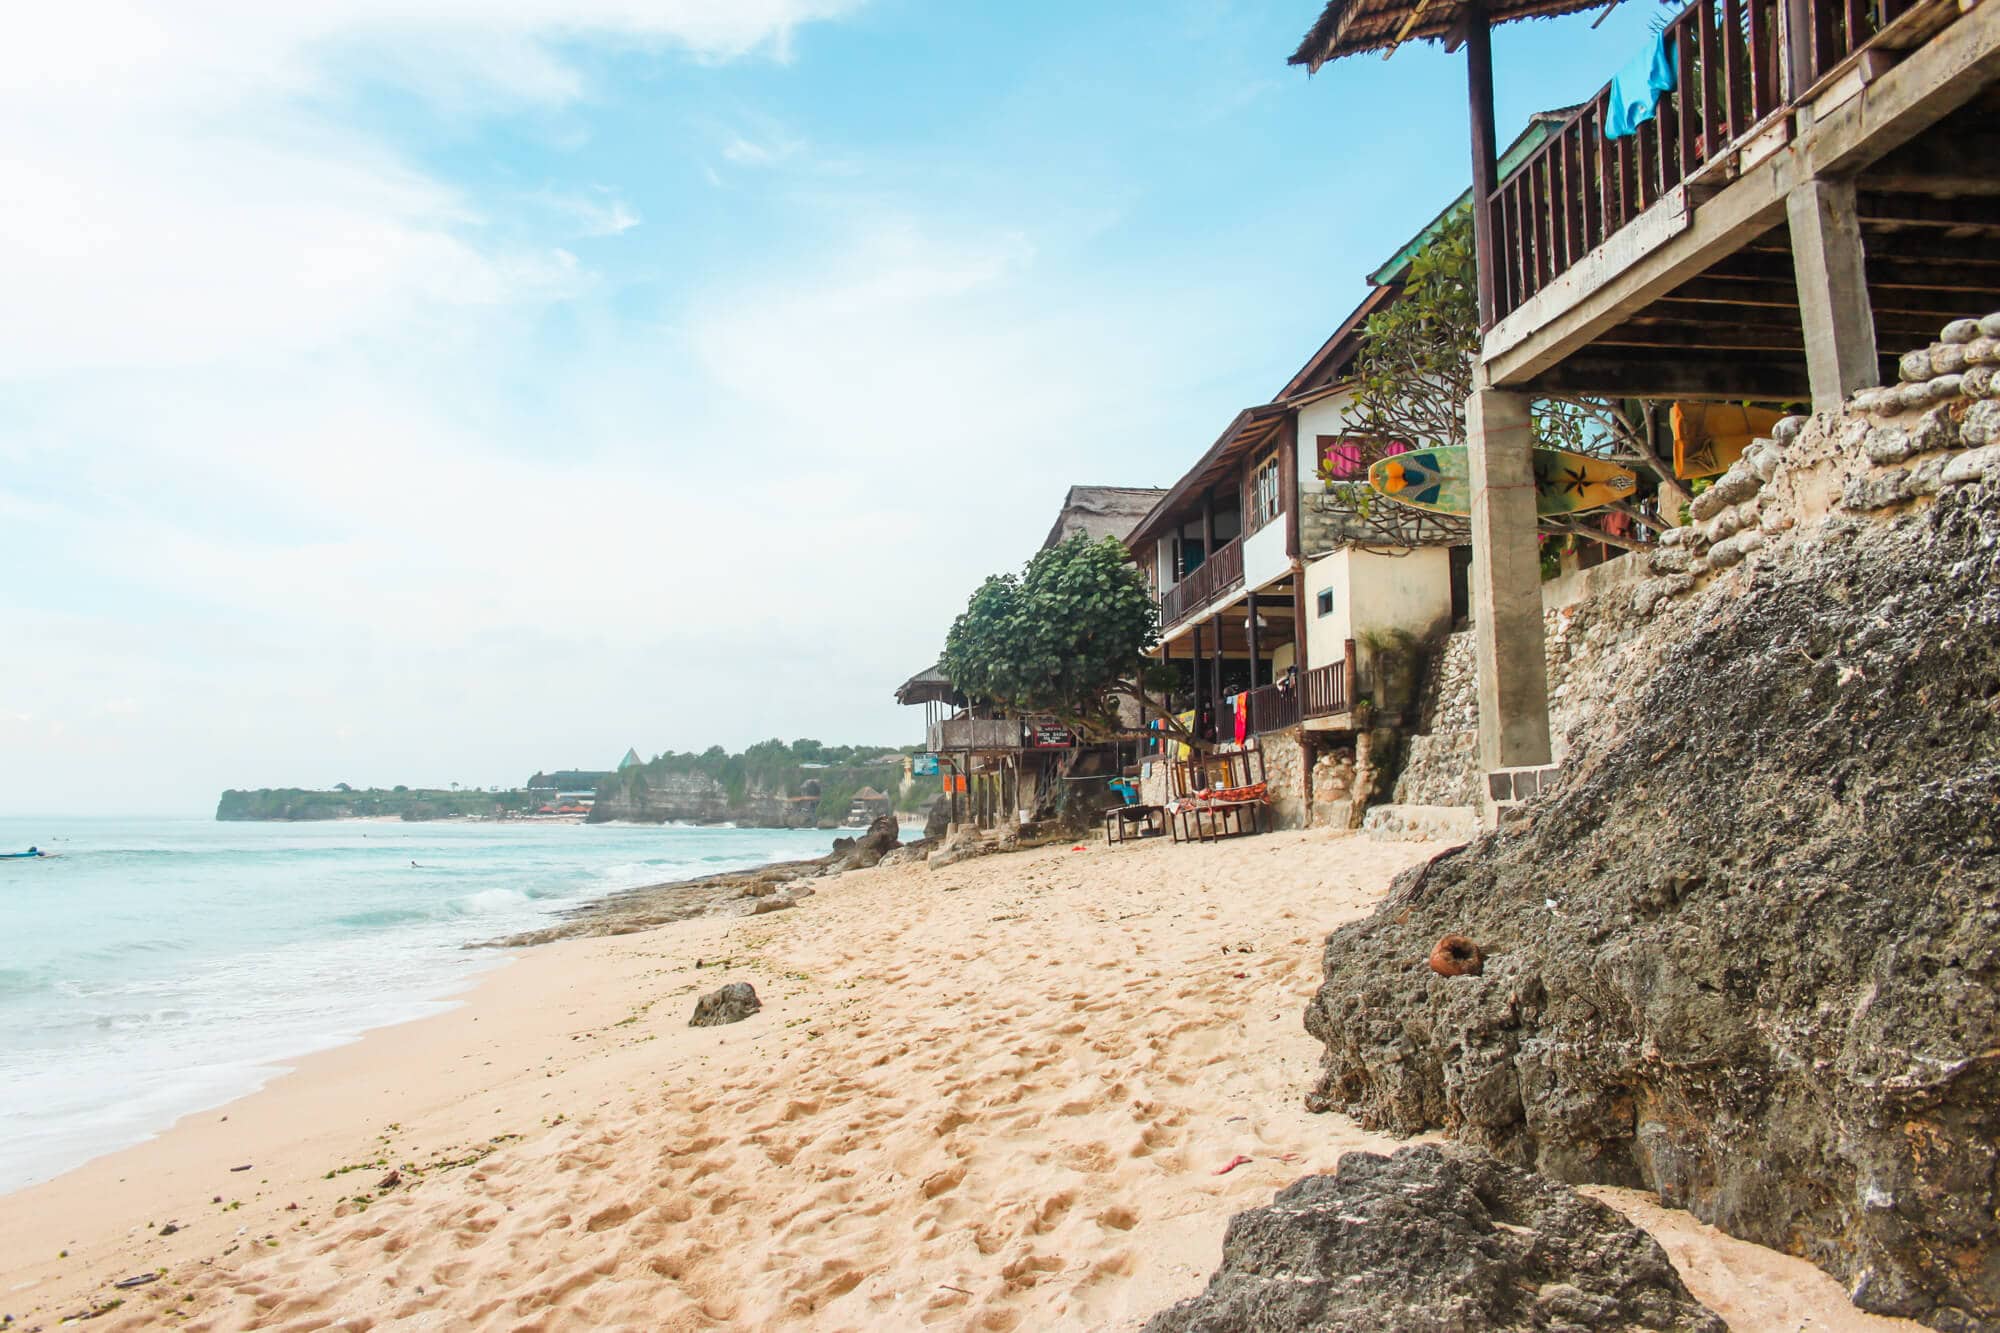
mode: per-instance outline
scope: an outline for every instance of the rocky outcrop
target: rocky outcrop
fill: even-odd
[[[761,1002],[752,985],[742,982],[728,984],[700,997],[689,1021],[691,1027],[719,1026],[743,1021],[761,1010]]]
[[[486,942],[473,947],[523,947],[569,938],[629,934],[684,920],[707,917],[757,915],[786,910],[815,892],[805,881],[878,865],[898,844],[899,827],[892,815],[877,819],[860,839],[836,838],[833,851],[818,859],[776,863],[745,871],[726,872],[685,881],[626,890],[569,911],[559,924]]]
[[[1355,1152],[1342,1157],[1336,1174],[1309,1176],[1278,1192],[1271,1206],[1237,1214],[1227,1228],[1221,1265],[1202,1294],[1153,1317],[1145,1333],[1249,1333],[1423,1331],[1657,1330],[1661,1333],[1726,1333],[1726,1324],[1689,1294],[1660,1245],[1608,1207],[1479,1152],[1425,1144],[1385,1156]]]
[[[1843,1280],[1857,1305],[1955,1330],[2000,1329],[2000,661],[2000,460],[1978,460],[1991,399],[1965,396],[1968,374],[1948,394],[1871,391],[1898,419],[1868,405],[1799,422],[1746,453],[1742,477],[1698,510],[1655,580],[1616,609],[1651,621],[1589,683],[1603,710],[1579,733],[1559,779],[1500,829],[1403,877],[1376,915],[1332,934],[1306,1026],[1327,1048],[1311,1104],[1399,1134],[1437,1128],[1561,1179],[1644,1186],[1735,1235],[1807,1257]],[[1485,955],[1480,975],[1439,976],[1425,959],[1445,934],[1466,935]],[[1936,467],[1906,468],[1919,443]]]

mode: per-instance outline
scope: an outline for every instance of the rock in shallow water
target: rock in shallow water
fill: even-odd
[[[1146,1333],[1249,1333],[1323,1329],[1329,1333],[1512,1331],[1652,1330],[1661,1333],[1726,1333],[1725,1323],[1690,1295],[1659,1244],[1605,1205],[1474,1150],[1423,1144],[1386,1156],[1350,1152],[1333,1174],[1306,1177],[1278,1193],[1271,1206],[1237,1214],[1228,1225],[1221,1264],[1204,1293],[1160,1313],[1145,1326]]]
[[[753,987],[748,983],[739,982],[726,985],[700,998],[688,1025],[694,1027],[717,1026],[741,1021],[761,1010],[761,1003]]]

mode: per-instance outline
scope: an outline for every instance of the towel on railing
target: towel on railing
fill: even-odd
[[[1647,48],[1615,73],[1611,81],[1604,134],[1608,140],[1634,135],[1639,125],[1655,118],[1659,97],[1675,90],[1677,83],[1673,50],[1661,31],[1654,34]]]

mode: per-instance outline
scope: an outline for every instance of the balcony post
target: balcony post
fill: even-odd
[[[1463,20],[1467,60],[1472,159],[1472,205],[1479,316],[1481,329],[1491,328],[1497,317],[1497,238],[1493,235],[1491,199],[1496,186],[1497,160],[1490,26],[1484,4],[1470,5]]]
[[[1467,432],[1472,492],[1472,592],[1475,635],[1480,759],[1483,770],[1544,765],[1550,758],[1540,570],[1528,394],[1482,387],[1467,399]]]
[[[1813,177],[1790,189],[1786,204],[1814,411],[1837,411],[1853,392],[1881,382],[1854,182],[1850,179],[1837,181]]]
[[[1211,740],[1219,743],[1223,737],[1223,728],[1220,711],[1223,700],[1223,637],[1224,623],[1222,615],[1218,614],[1213,621],[1214,635],[1212,665],[1211,722]]]
[[[1199,739],[1203,734],[1203,682],[1204,664],[1202,623],[1196,622],[1192,630],[1192,655],[1191,666],[1193,705],[1191,734]]]
[[[1246,626],[1249,651],[1249,663],[1248,688],[1253,691],[1258,687],[1259,643],[1258,624],[1258,595],[1254,590],[1247,593],[1247,617]]]

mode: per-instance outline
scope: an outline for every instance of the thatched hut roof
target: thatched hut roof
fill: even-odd
[[[899,704],[912,705],[931,703],[958,703],[960,697],[940,667],[933,666],[912,676],[896,689],[894,697]]]
[[[1288,61],[1292,65],[1304,65],[1313,73],[1329,61],[1364,52],[1392,47],[1403,41],[1423,39],[1449,42],[1472,7],[1464,0],[1330,0]],[[1602,0],[1491,0],[1485,7],[1488,26],[1529,18],[1548,18],[1602,6]]]
[[[1159,488],[1148,488],[1080,485],[1070,487],[1056,521],[1043,544],[1044,549],[1054,546],[1079,533],[1094,542],[1108,537],[1124,539],[1166,492]]]

